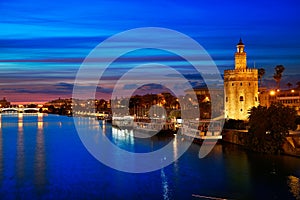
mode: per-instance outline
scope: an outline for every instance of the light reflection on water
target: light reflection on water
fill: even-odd
[[[134,145],[134,141],[133,130],[121,129],[121,130],[117,128],[113,128],[112,131],[112,135],[113,141],[117,144],[118,142],[122,142],[122,144],[125,140],[125,143],[131,145],[129,146],[133,146]]]
[[[162,167],[161,172],[162,187],[163,191],[163,199],[165,200],[169,200],[169,196],[168,183],[167,178],[165,174],[164,170]]]
[[[43,125],[42,116],[38,116],[38,128],[36,138],[36,147],[34,163],[35,182],[35,186],[37,187],[39,193],[44,191],[45,190],[46,182],[46,164],[45,145],[44,138]]]
[[[290,192],[294,195],[295,199],[299,200],[300,198],[300,179],[294,176],[288,176],[288,185],[290,189]]]
[[[16,165],[17,183],[18,181],[17,185],[20,186],[24,182],[25,174],[25,152],[24,141],[23,122],[23,116],[24,115],[20,114],[18,116],[18,125],[17,144],[16,161]]]
[[[286,156],[271,156],[250,154],[233,145],[217,145],[211,153],[205,159],[198,159],[199,144],[192,144],[190,149],[178,160],[171,165],[155,172],[140,174],[129,174],[113,170],[96,161],[84,148],[75,131],[72,118],[52,115],[34,114],[19,114],[11,115],[7,114],[0,115],[0,197],[4,199],[13,199],[17,198],[24,199],[48,198],[63,199],[93,199],[97,198],[126,199],[168,199],[181,198],[190,199],[193,195],[237,199],[255,199],[259,198],[268,199],[275,198],[279,199],[288,198],[300,199],[300,159]],[[161,147],[170,141],[170,138],[158,137],[140,140],[134,137],[134,133],[129,130],[120,130],[112,128],[110,124],[101,121],[84,119],[79,123],[88,123],[92,130],[103,130],[100,135],[95,135],[95,140],[99,140],[99,137],[106,136],[117,145],[130,151],[145,152]],[[173,141],[173,156],[176,158],[178,142],[177,135]],[[275,168],[277,173],[271,173]]]

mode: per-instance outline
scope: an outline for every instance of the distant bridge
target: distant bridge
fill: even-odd
[[[39,112],[40,109],[38,108],[0,108],[0,112],[5,113],[26,113]]]

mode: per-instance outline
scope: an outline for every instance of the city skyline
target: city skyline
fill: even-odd
[[[245,44],[248,57],[248,67],[266,68],[265,84],[272,84],[273,80],[272,76],[276,65],[283,64],[286,68],[282,82],[288,78],[290,82],[294,83],[300,79],[300,72],[297,68],[300,64],[300,43],[298,39],[300,29],[297,25],[300,21],[297,11],[300,4],[296,1],[275,2],[271,4],[267,1],[254,1],[250,4],[246,2],[233,0],[224,2],[212,1],[203,3],[202,1],[174,2],[169,1],[141,3],[137,1],[127,2],[118,1],[102,2],[96,1],[74,2],[70,4],[66,1],[55,3],[46,2],[42,5],[37,1],[21,2],[2,2],[0,8],[2,14],[0,37],[0,87],[1,95],[5,97],[12,102],[45,102],[59,97],[64,98],[71,97],[75,76],[83,60],[95,46],[107,38],[119,32],[138,27],[163,27],[176,30],[189,36],[201,44],[213,58],[221,73],[226,69],[233,68],[235,46],[241,36]],[[125,71],[129,69],[127,65],[140,63],[142,57],[180,69],[182,74],[191,74],[185,63],[172,55],[162,53],[140,52],[127,56],[127,60],[119,62],[115,67],[116,71],[107,72],[106,84],[101,87],[98,92],[105,97],[112,91],[114,81]]]

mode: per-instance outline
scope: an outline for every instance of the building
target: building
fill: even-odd
[[[10,102],[7,101],[5,97],[4,96],[2,100],[0,100],[0,108],[5,108],[10,107]]]
[[[265,88],[260,88],[259,91],[259,97],[260,105],[263,106],[269,107],[272,103],[279,103],[284,104],[282,105],[295,109],[297,112],[299,116],[300,114],[300,91],[299,89],[279,90],[273,90],[275,89],[268,90]]]
[[[44,105],[45,109],[47,107],[53,106],[53,107],[58,109],[62,107],[64,105],[72,105],[72,101],[71,97],[70,99],[64,99],[58,98],[60,99],[53,100],[49,102],[46,102]]]
[[[244,50],[245,46],[240,38],[239,44],[238,42],[237,47],[237,51],[235,54],[235,69],[227,70],[224,71],[224,83],[225,117],[228,119],[247,120],[249,115],[248,111],[253,107],[259,105],[258,98],[258,69],[252,69],[247,67],[247,56]]]
[[[208,89],[206,86],[199,86],[192,89],[185,90],[186,94],[191,95],[195,94],[200,100],[202,96],[202,103],[203,101],[205,102],[210,101],[211,97],[212,96],[216,96],[222,94],[223,94],[223,88],[219,87],[219,88],[217,87]]]

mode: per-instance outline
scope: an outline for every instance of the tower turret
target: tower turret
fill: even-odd
[[[244,50],[245,46],[242,41],[242,39],[240,39],[238,44],[237,45],[237,52],[235,54],[235,69],[247,69],[247,63],[246,52]]]

